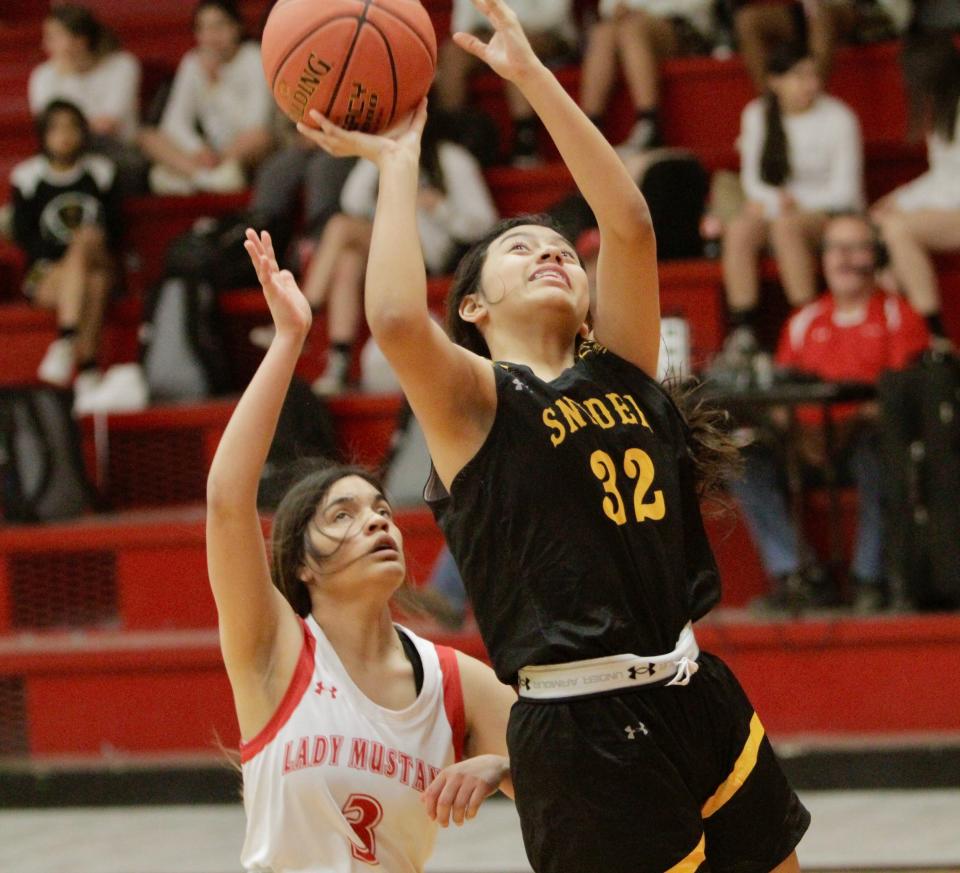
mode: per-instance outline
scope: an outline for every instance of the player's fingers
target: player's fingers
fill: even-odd
[[[461,32],[457,32],[452,37],[453,41],[462,49],[474,56],[485,61],[487,45],[481,40],[472,34]]]
[[[272,239],[270,233],[266,230],[264,230],[261,236],[265,254],[272,263],[276,265],[277,261]]]
[[[434,780],[423,794],[421,800],[424,805],[427,816],[432,820],[436,818],[437,812],[437,800],[446,782],[446,778],[441,772]]]
[[[475,788],[468,804],[466,818],[471,819],[475,817],[480,807],[487,797],[491,796],[496,790],[491,788],[488,784],[481,782]]]
[[[415,131],[418,136],[422,135],[427,119],[427,110],[428,102],[425,96],[420,102],[414,112],[411,124],[411,129]]]
[[[260,238],[257,233],[253,228],[247,228],[245,233],[246,241],[250,243],[254,250],[258,255],[262,253],[262,246]]]
[[[446,784],[437,801],[437,820],[440,825],[444,827],[448,826],[450,818],[450,812],[458,793],[461,781],[450,779]]]
[[[454,821],[458,826],[464,824],[464,818],[474,787],[473,781],[466,781],[460,786],[452,808],[452,816]]]

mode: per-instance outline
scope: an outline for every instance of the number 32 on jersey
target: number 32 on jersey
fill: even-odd
[[[653,461],[647,453],[637,448],[630,448],[624,454],[622,468],[627,479],[633,481],[633,517],[638,522],[663,519],[665,514],[665,503],[662,491],[658,489],[650,493],[655,473]],[[591,471],[602,484],[605,494],[601,505],[606,516],[620,526],[628,522],[628,512],[618,484],[618,469],[612,457],[606,451],[596,450],[590,456]]]

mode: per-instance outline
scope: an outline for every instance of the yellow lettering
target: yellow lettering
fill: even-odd
[[[590,413],[592,418],[601,428],[606,429],[614,427],[616,422],[603,402],[598,398],[590,398],[584,401],[584,405]]]
[[[645,427],[652,432],[652,429],[647,420],[645,415],[635,400],[631,395],[628,394],[623,396],[632,405],[638,416],[641,425]]]
[[[576,432],[580,427],[585,427],[587,423],[581,411],[580,404],[566,397],[562,397],[556,401],[556,405],[564,417],[571,434]]]
[[[624,424],[637,424],[638,420],[631,412],[621,396],[614,392],[606,394],[606,396]]]
[[[566,431],[563,425],[557,420],[554,412],[550,407],[544,410],[542,418],[544,424],[555,432],[549,437],[554,447],[559,446],[564,440],[566,436]]]

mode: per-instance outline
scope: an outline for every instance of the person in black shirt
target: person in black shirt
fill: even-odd
[[[37,371],[40,380],[66,387],[73,379],[78,402],[98,384],[97,355],[104,311],[117,274],[113,250],[119,237],[121,220],[114,186],[115,166],[109,159],[88,152],[90,128],[82,112],[71,102],[56,100],[49,103],[36,121],[41,153],[15,166],[12,172],[14,238],[27,255],[29,269],[24,291],[37,306],[56,310],[59,335],[50,345]]]
[[[686,418],[655,379],[660,343],[656,242],[647,204],[612,148],[534,54],[505,0],[473,0],[494,28],[490,43],[459,33],[456,42],[519,87],[539,115],[597,219],[600,235],[592,337],[588,337],[588,281],[574,248],[548,220],[528,215],[503,222],[462,259],[447,305],[453,342],[429,317],[423,263],[416,236],[417,153],[426,107],[383,137],[343,131],[317,113],[300,129],[335,156],[358,154],[380,166],[380,187],[366,281],[366,312],[372,334],[395,370],[425,435],[435,469],[426,492],[464,578],[487,649],[500,681],[518,686],[520,699],[511,712],[507,742],[527,856],[537,873],[626,873],[698,870],[787,873],[798,869],[795,847],[810,821],[779,767],[759,718],[723,661],[699,651],[691,624],[720,600],[719,577],[699,512],[698,487],[731,448],[715,439],[701,414]]]

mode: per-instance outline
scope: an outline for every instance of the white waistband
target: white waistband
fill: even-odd
[[[671,679],[666,685],[686,685],[699,667],[697,661],[699,650],[693,631],[692,624],[688,623],[681,632],[674,650],[666,654],[646,657],[629,654],[622,654],[559,664],[523,667],[519,672],[519,696],[528,699],[555,699],[585,695],[661,682],[665,679]]]

